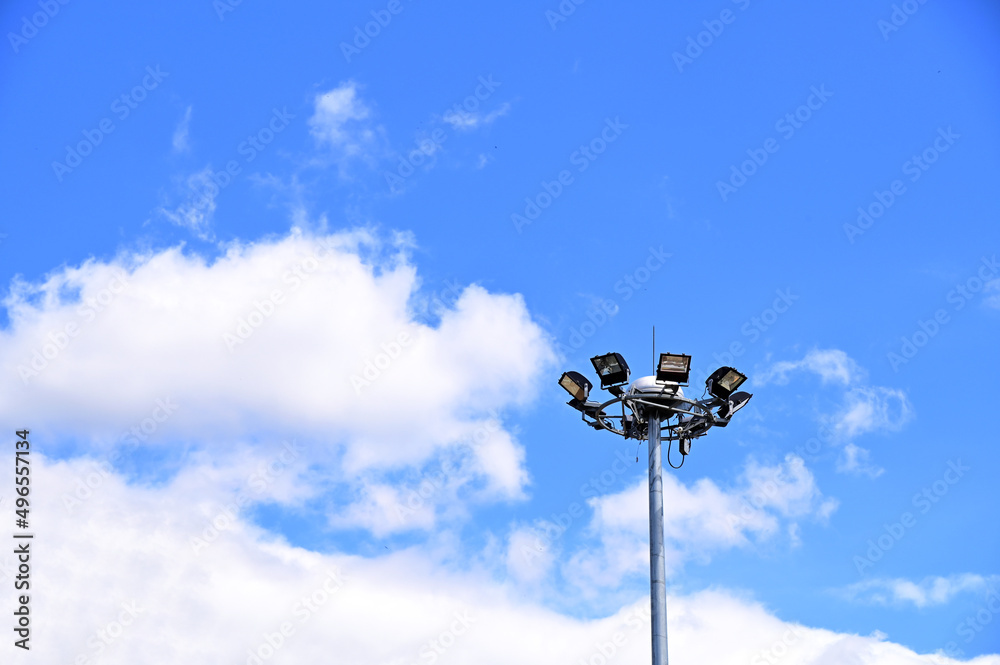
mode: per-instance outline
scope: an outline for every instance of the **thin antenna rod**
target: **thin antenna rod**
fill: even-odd
[[[656,357],[655,334],[655,325],[653,325],[652,330],[652,348],[653,366],[654,374],[656,371]]]

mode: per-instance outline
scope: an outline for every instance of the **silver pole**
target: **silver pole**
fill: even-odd
[[[668,665],[667,632],[667,615],[665,585],[664,534],[660,423],[659,416],[651,413],[649,419],[649,509],[650,531],[650,565],[652,665]]]

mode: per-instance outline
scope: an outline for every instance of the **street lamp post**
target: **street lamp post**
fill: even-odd
[[[662,484],[662,471],[659,416],[654,416],[649,419],[648,431],[649,445],[649,511],[650,533],[650,586],[651,608],[652,665],[667,665],[669,661],[667,636],[664,543],[664,526]]]
[[[613,399],[599,403],[589,399],[593,384],[579,372],[565,372],[558,382],[573,398],[567,403],[580,412],[583,422],[596,429],[606,430],[627,438],[648,439],[649,451],[650,584],[652,665],[668,665],[668,657],[662,480],[662,441],[667,441],[668,459],[670,442],[677,441],[681,459],[680,468],[691,449],[691,440],[703,436],[713,426],[726,427],[734,413],[745,406],[752,394],[734,391],[748,378],[731,367],[720,368],[707,379],[706,390],[712,397],[693,400],[684,397],[682,387],[688,383],[691,357],[683,354],[661,354],[655,376],[642,377],[628,384],[629,368],[621,354],[611,353],[590,359],[601,380],[601,387],[613,395]],[[607,409],[621,403],[621,414],[610,414]]]

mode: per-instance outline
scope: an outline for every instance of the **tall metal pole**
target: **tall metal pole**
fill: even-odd
[[[659,414],[651,413],[648,420],[649,450],[649,497],[651,620],[652,648],[652,665],[668,665],[666,592],[665,585],[664,533],[660,423]]]

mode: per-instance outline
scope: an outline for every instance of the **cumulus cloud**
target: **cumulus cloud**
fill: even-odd
[[[687,486],[671,474],[663,475],[663,492],[665,531],[665,559],[669,574],[678,570],[691,556],[705,562],[716,552],[766,541],[786,529],[794,546],[797,537],[794,525],[803,520],[825,521],[837,507],[837,500],[824,497],[801,458],[790,454],[782,463],[768,467],[749,460],[736,487],[729,489],[720,487],[710,479],[702,478]],[[648,571],[648,480],[644,479],[624,491],[587,500],[594,512],[589,529],[599,542],[599,546],[576,553],[568,564],[567,574],[581,585],[595,586],[617,585],[625,575]]]
[[[407,663],[427,661],[433,653],[441,663],[539,663],[590,661],[597,653],[620,662],[649,662],[648,598],[633,598],[606,616],[590,620],[568,617],[519,597],[477,565],[447,565],[439,556],[412,549],[367,558],[295,547],[248,522],[240,513],[229,518],[225,506],[242,490],[255,498],[281,496],[270,484],[255,491],[252,481],[236,473],[220,485],[211,467],[203,475],[196,464],[163,486],[145,487],[127,483],[114,471],[90,486],[90,495],[68,510],[63,494],[75,495],[95,468],[91,459],[53,462],[37,455],[33,475],[41,488],[33,508],[36,531],[46,544],[33,554],[32,651],[9,649],[10,665],[65,662],[144,663],[294,662],[299,663]],[[861,637],[784,622],[750,599],[717,590],[669,596],[671,657],[683,662],[745,663],[771,655],[807,665],[861,662],[879,665],[953,665],[959,662],[939,655],[919,655],[876,634]],[[13,585],[1,583],[0,604],[14,607]],[[976,665],[999,665],[1000,656],[985,656]],[[293,480],[300,471],[294,460],[286,471]],[[9,569],[11,555],[0,555]]]
[[[912,407],[904,390],[869,385],[866,371],[844,352],[836,349],[817,350],[813,349],[798,361],[778,361],[761,373],[761,383],[788,384],[791,374],[804,371],[817,375],[824,384],[833,384],[843,389],[839,407],[832,413],[819,415],[819,420],[823,435],[831,441],[842,445],[837,465],[839,471],[876,478],[885,471],[870,460],[870,451],[853,442],[858,436],[873,432],[890,432],[899,430],[912,418]]]
[[[518,527],[513,530],[508,538],[505,566],[506,570],[512,577],[520,582],[536,583],[542,580],[551,570],[555,561],[555,555],[558,549],[553,542],[545,537],[545,529],[537,527]]]
[[[911,408],[905,393],[901,390],[877,386],[863,386],[854,388],[846,393],[844,407],[840,413],[835,416],[835,427],[846,438],[851,439],[861,434],[873,431],[897,431],[908,421],[911,414]]]
[[[446,485],[425,500],[428,506],[442,506],[463,491],[465,499],[504,500],[523,498],[528,479],[521,443],[503,427],[501,412],[530,402],[540,377],[555,361],[549,338],[530,317],[521,296],[491,293],[476,285],[464,287],[433,325],[413,319],[411,301],[422,290],[403,235],[388,243],[363,230],[319,237],[297,231],[285,237],[233,246],[213,261],[179,248],[62,268],[36,284],[16,283],[5,300],[11,326],[0,333],[0,400],[2,417],[43,423],[50,435],[69,434],[110,450],[134,427],[141,441],[211,441],[216,451],[226,451],[235,441],[301,438],[312,445],[317,462],[330,465],[331,478],[355,487],[348,495],[362,503],[340,516],[348,522],[383,532],[428,524],[425,519],[387,520],[384,516],[388,473],[404,498],[447,460]],[[166,420],[158,421],[157,399],[177,404]],[[145,420],[157,433],[142,431]]]
[[[824,383],[837,383],[843,385],[848,385],[863,377],[863,371],[845,352],[836,349],[820,350],[815,349],[808,352],[800,361],[779,361],[754,379],[762,385],[772,382],[781,385],[788,383],[790,374],[799,371],[807,371],[817,374]]]
[[[339,164],[343,176],[347,163],[357,158],[372,163],[386,152],[382,136],[383,130],[372,122],[372,111],[361,98],[357,84],[352,81],[346,81],[338,86],[315,97],[313,114],[308,121],[311,133],[320,147],[324,147]]]
[[[321,237],[301,232],[232,247],[213,260],[175,248],[60,268],[38,283],[16,282],[4,300],[10,324],[0,335],[0,418],[10,430],[23,421],[38,423],[32,434],[53,448],[61,440],[72,454],[59,462],[34,452],[32,526],[43,545],[32,554],[32,651],[14,650],[10,662],[197,663],[240,662],[420,662],[435,654],[441,663],[573,662],[606,653],[610,643],[621,661],[649,661],[648,598],[632,596],[600,619],[577,619],[523,598],[523,583],[538,583],[555,568],[555,549],[528,564],[510,559],[518,544],[533,544],[531,528],[514,530],[509,545],[473,555],[438,532],[432,545],[364,556],[345,553],[334,538],[320,550],[293,544],[256,523],[254,509],[263,505],[293,510],[338,488],[328,520],[333,528],[361,527],[379,535],[412,528],[430,530],[450,510],[465,510],[471,501],[520,498],[528,481],[523,448],[504,425],[503,412],[531,400],[541,372],[552,369],[553,347],[518,297],[467,285],[429,322],[414,319],[413,304],[423,288],[408,256],[409,238],[386,241],[360,229]],[[780,648],[805,665],[850,662],[892,665],[955,662],[916,654],[879,636],[845,635],[783,622],[750,600],[720,590],[670,597],[672,655],[684,661],[743,662]],[[664,477],[673,568],[679,556],[762,542],[804,520],[823,520],[835,509],[798,457],[770,467],[750,462],[734,489],[703,479],[688,486]],[[645,532],[645,486],[641,483],[623,493],[591,500],[597,556],[578,550],[573,563],[585,573],[590,562],[628,574],[648,564],[628,558]],[[127,473],[123,445],[145,461],[167,449],[183,453],[174,473],[161,477]],[[15,607],[12,555],[0,553],[0,605]]]
[[[836,467],[838,471],[850,473],[857,475],[866,475],[871,478],[875,478],[884,473],[884,469],[870,462],[871,455],[870,451],[853,443],[846,443],[841,451],[836,463]]]
[[[834,439],[844,443],[837,461],[836,470],[876,478],[885,470],[870,461],[870,451],[854,443],[852,439],[870,432],[888,432],[899,431],[912,418],[912,408],[904,391],[887,387],[866,385],[851,388],[845,392],[841,407],[837,412],[822,417],[823,426],[831,432]]]
[[[220,190],[212,178],[213,172],[211,166],[207,167],[184,178],[183,184],[180,188],[181,203],[172,207],[160,207],[156,211],[173,224],[189,230],[202,240],[211,240],[215,237],[211,227],[216,207],[216,199]]]
[[[880,605],[901,606],[909,605],[919,608],[946,604],[959,594],[984,591],[988,588],[995,588],[1000,581],[1000,576],[985,576],[967,573],[943,577],[928,577],[918,582],[900,578],[879,578],[856,583],[839,590],[838,595],[859,603]]]

